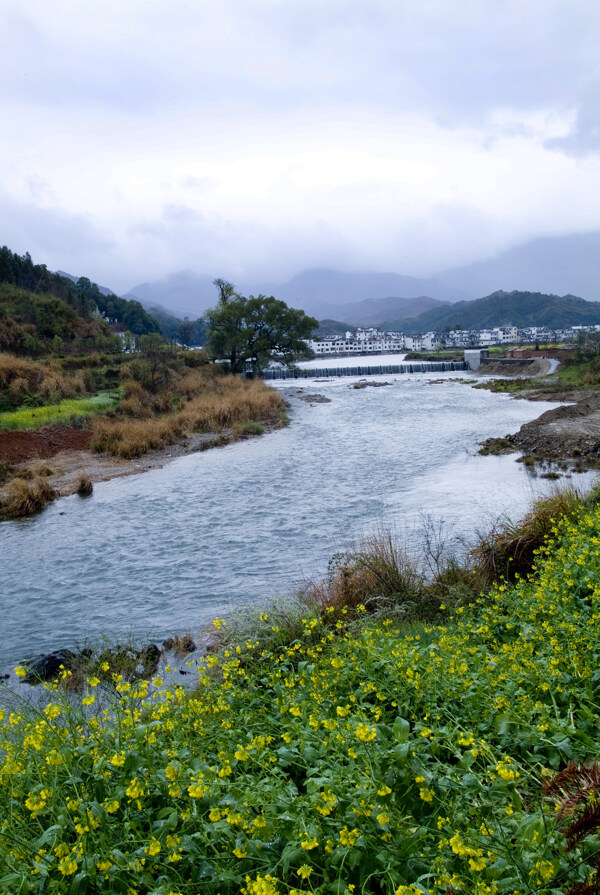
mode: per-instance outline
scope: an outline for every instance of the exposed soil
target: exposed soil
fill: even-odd
[[[56,424],[34,431],[28,430],[12,431],[0,430],[0,463],[20,464],[30,460],[51,458],[61,451],[70,450],[80,451],[89,449],[92,435],[91,431],[67,427],[60,424]]]
[[[555,463],[573,463],[579,467],[596,467],[600,462],[600,390],[554,390],[553,385],[546,389],[541,382],[540,386],[518,393],[514,398],[538,401],[552,401],[569,402],[560,407],[547,411],[536,419],[523,425],[517,433],[509,434],[499,439],[487,439],[483,444],[483,453],[506,453],[520,451],[528,460]]]
[[[34,470],[38,461],[44,459],[54,472],[46,478],[60,497],[76,493],[81,475],[95,483],[159,468],[181,456],[228,444],[232,441],[255,437],[250,435],[235,436],[228,430],[218,433],[189,434],[177,443],[158,450],[150,451],[141,457],[131,460],[124,460],[93,452],[89,448],[92,435],[90,431],[75,429],[58,424],[41,430],[31,431],[0,432],[0,464],[11,463],[11,477]],[[0,499],[3,490],[0,485]]]
[[[541,358],[534,358],[530,359],[516,360],[509,363],[502,363],[500,360],[482,364],[476,371],[476,375],[485,376],[520,377],[527,377],[542,376],[548,373],[552,365],[547,359]]]
[[[524,424],[511,440],[515,447],[525,454],[548,460],[565,460],[586,458],[594,462],[600,457],[600,393],[595,391],[583,393],[575,403],[560,407],[546,412],[534,421]],[[556,400],[554,396],[546,397]]]

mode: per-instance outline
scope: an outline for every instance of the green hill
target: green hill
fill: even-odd
[[[84,277],[74,282],[71,278],[48,271],[45,265],[34,264],[28,252],[21,257],[3,245],[0,249],[0,349],[21,353],[32,353],[56,338],[66,342],[77,342],[77,347],[106,348],[114,337],[111,326],[140,335],[160,332],[158,322],[137,302],[102,293],[96,284]]]
[[[159,325],[161,334],[170,341],[176,341],[191,347],[202,346],[206,340],[205,322],[201,317],[194,320],[182,319],[159,306],[151,306],[148,311]]]
[[[497,291],[486,297],[471,301],[461,301],[448,306],[432,309],[414,318],[388,321],[382,327],[388,330],[400,330],[410,333],[433,331],[442,331],[447,328],[454,329],[479,329],[507,325],[522,327],[537,325],[555,329],[575,325],[589,325],[600,324],[600,303],[587,301],[572,295],[559,296],[540,293],[517,291],[509,292]]]

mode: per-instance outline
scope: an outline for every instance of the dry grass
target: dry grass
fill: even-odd
[[[243,380],[235,376],[227,375],[209,383],[204,391],[186,402],[182,407],[180,413],[189,431],[218,431],[224,428],[230,428],[236,423],[273,420],[283,408],[284,404],[282,397],[275,391],[267,388],[261,380]]]
[[[335,556],[331,562],[327,578],[323,582],[309,584],[305,590],[307,602],[314,604],[323,612],[333,609],[337,613],[344,608],[355,608],[362,604],[368,609],[379,609],[393,604],[396,608],[403,606],[406,611],[416,608],[423,600],[425,592],[425,579],[418,557],[411,556],[407,550],[399,546],[391,532],[383,531],[364,538],[356,548]]]
[[[43,364],[24,359],[5,353],[0,353],[0,392],[4,392],[14,406],[20,404],[25,397],[34,395],[45,401],[74,397],[89,392],[84,371],[78,371],[69,375],[65,375],[56,361],[47,359]]]
[[[93,448],[126,459],[138,457],[150,450],[161,448],[174,443],[190,432],[221,432],[235,427],[237,435],[258,434],[258,430],[252,427],[259,423],[274,421],[285,406],[282,397],[259,380],[250,381],[202,368],[191,370],[184,368],[183,373],[171,383],[169,390],[153,394],[146,392],[138,382],[128,378],[124,379],[124,397],[117,409],[134,418],[122,420],[99,420],[94,423]],[[178,409],[172,410],[174,402]]]
[[[131,459],[139,457],[151,450],[162,448],[179,440],[184,435],[184,427],[181,420],[174,416],[161,419],[103,420],[95,421],[93,428],[94,434],[92,441],[92,448],[99,452],[104,452],[126,459]]]
[[[27,480],[34,479],[38,477],[49,477],[56,474],[57,470],[41,459],[37,461],[31,463],[31,464],[20,468],[17,477]]]
[[[498,580],[514,581],[517,576],[522,577],[529,575],[535,562],[537,552],[551,534],[556,522],[566,516],[576,516],[581,506],[581,495],[575,490],[567,490],[537,500],[530,511],[518,523],[512,523],[509,519],[505,519],[480,540],[470,553],[484,585],[489,585]]]
[[[16,518],[33,515],[39,512],[59,495],[42,475],[28,480],[18,477],[11,480],[4,490],[4,496],[0,505],[0,513],[4,516],[10,518]]]

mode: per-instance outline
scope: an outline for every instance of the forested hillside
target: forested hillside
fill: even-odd
[[[34,264],[28,252],[21,257],[4,245],[0,250],[0,350],[23,354],[30,354],[48,350],[50,342],[56,349],[69,347],[73,350],[91,348],[104,350],[110,347],[115,338],[113,329],[127,330],[137,335],[159,332],[158,322],[144,310],[140,303],[102,294],[96,285],[83,276],[75,283],[69,278],[48,271],[45,265]]]
[[[385,329],[411,332],[443,331],[447,327],[451,329],[479,329],[496,326],[511,325],[522,327],[537,325],[552,328],[561,328],[571,325],[589,325],[600,324],[600,303],[587,301],[572,295],[559,296],[540,293],[517,291],[509,292],[497,291],[486,297],[471,301],[463,301],[428,311],[415,318],[389,321],[384,324]]]

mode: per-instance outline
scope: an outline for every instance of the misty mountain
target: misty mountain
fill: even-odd
[[[447,306],[430,310],[412,319],[386,321],[385,328],[413,333],[432,331],[443,332],[444,328],[474,330],[497,326],[512,325],[523,327],[535,325],[546,326],[551,329],[566,327],[570,325],[589,325],[600,324],[600,304],[571,295],[560,296],[520,291],[506,292],[498,291],[478,300],[460,302]]]
[[[558,294],[564,293],[580,295],[590,301],[600,301],[600,231],[557,237],[541,238],[509,249],[494,257],[465,266],[438,273],[440,281],[455,289],[462,289],[473,295],[484,295],[495,289],[541,291],[545,293]]]
[[[309,270],[299,274],[286,283],[235,283],[237,289],[244,294],[272,294],[292,307],[299,308],[320,318],[329,317],[346,319],[359,325],[376,324],[389,316],[410,316],[431,307],[431,299],[448,302],[472,297],[463,291],[446,287],[440,282],[403,276],[392,273],[344,273],[333,270]],[[213,283],[214,277],[181,270],[162,280],[144,283],[133,287],[124,297],[138,299],[147,308],[161,306],[168,312],[197,317],[217,302],[217,291]],[[419,300],[420,304],[404,308],[391,304],[385,312],[378,304],[368,304],[369,300],[383,300],[392,303],[408,299]],[[357,302],[363,303],[365,307],[347,308]],[[344,314],[340,310],[340,305],[344,305]]]
[[[143,283],[133,287],[126,295],[127,298],[135,298],[148,308],[160,306],[170,313],[175,312],[177,316],[184,317],[197,318],[206,310],[216,304],[218,295],[213,282],[215,277],[196,273],[189,271],[180,271],[170,275],[162,280]]]
[[[321,306],[318,312],[327,318],[341,320],[356,326],[378,326],[386,320],[416,316],[437,307],[447,307],[449,303],[425,296],[421,296],[417,298],[400,298],[396,297],[376,298],[346,304]]]
[[[335,317],[339,320],[340,314],[336,306],[372,299],[384,299],[392,296],[405,299],[415,299],[425,296],[447,302],[470,298],[472,296],[460,288],[449,287],[436,280],[422,279],[400,275],[395,273],[345,273],[328,269],[315,269],[302,272],[286,283],[278,287],[276,297],[285,301],[288,305],[299,308],[323,318],[325,310],[330,315],[332,306],[336,307]]]

